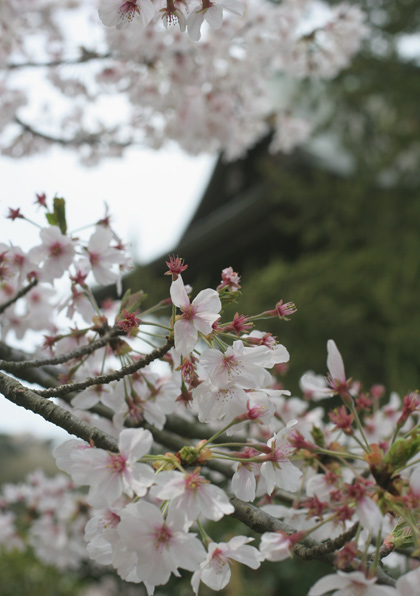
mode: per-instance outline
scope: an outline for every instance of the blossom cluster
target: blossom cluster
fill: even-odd
[[[81,147],[80,156],[89,164],[103,157],[119,155],[131,144],[158,148],[173,140],[190,154],[223,151],[226,159],[235,159],[273,131],[271,150],[289,152],[308,138],[315,126],[313,96],[309,109],[298,89],[303,79],[330,79],[349,65],[367,33],[363,12],[352,3],[339,3],[332,7],[317,0],[285,0],[279,3],[260,0],[101,0],[98,17],[96,1],[83,2],[82,10],[75,12],[75,2],[42,2],[44,32],[39,29],[39,6],[28,2],[16,9],[15,3],[6,0],[0,16],[0,30],[7,41],[0,50],[0,61],[6,68],[0,73],[0,145],[5,153],[16,156],[38,153],[54,141]],[[19,77],[19,70],[34,64],[46,64],[48,81],[62,97],[62,111],[38,109]],[[75,40],[74,26],[69,37],[67,26],[79,13],[81,18],[88,11],[83,21],[97,24],[93,34]],[[37,115],[36,124],[24,117],[29,106]],[[78,58],[67,49],[76,45],[83,50]],[[42,45],[38,58],[33,49]],[[25,127],[23,135],[17,123]]]
[[[10,347],[8,359],[0,361],[0,389],[5,397],[42,414],[77,436],[54,449],[57,466],[70,475],[49,479],[35,473],[22,485],[6,485],[0,496],[0,545],[6,549],[33,547],[37,557],[62,569],[74,568],[89,559],[97,565],[112,566],[124,581],[144,584],[149,595],[183,569],[191,572],[192,591],[198,595],[201,582],[217,591],[229,584],[231,560],[257,570],[263,561],[280,562],[295,554],[327,560],[338,572],[319,580],[308,593],[315,596],[335,590],[337,594],[356,592],[365,596],[418,594],[420,567],[405,574],[404,547],[411,554],[418,552],[418,521],[420,514],[420,396],[414,391],[401,398],[378,384],[366,390],[347,374],[341,354],[334,340],[327,341],[327,377],[308,372],[301,377],[301,397],[284,388],[282,375],[289,360],[289,352],[269,331],[254,328],[273,317],[287,320],[297,312],[293,303],[280,300],[274,308],[255,315],[229,314],[227,306],[240,300],[241,276],[227,266],[218,287],[194,292],[183,280],[188,276],[187,264],[177,257],[169,257],[167,272],[171,279],[168,295],[155,305],[144,308],[144,294],[127,291],[121,299],[98,306],[90,282],[120,284],[120,275],[130,264],[123,244],[112,229],[109,214],[94,224],[84,240],[66,229],[65,200],[55,198],[50,209],[45,195],[37,195],[36,203],[43,207],[47,225],[41,226],[39,245],[26,252],[13,245],[1,245],[1,285],[0,316],[4,339],[22,339],[30,329],[46,333],[44,341],[30,357]],[[231,514],[246,524],[232,539],[210,535],[207,522],[218,522]],[[396,583],[378,563],[386,558],[401,576]],[[29,368],[38,387],[30,390],[15,379],[26,379]],[[17,225],[27,214],[10,208],[8,217]],[[248,534],[247,526],[262,535],[258,545]],[[59,398],[59,405],[48,403],[50,397]]]

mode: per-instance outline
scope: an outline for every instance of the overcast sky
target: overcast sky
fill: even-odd
[[[46,192],[49,203],[55,194],[66,199],[68,225],[70,230],[98,220],[104,213],[104,202],[108,203],[115,229],[124,240],[131,243],[133,256],[137,261],[147,262],[161,255],[165,256],[175,245],[193,215],[211,174],[215,159],[211,156],[189,157],[177,150],[152,152],[132,149],[128,151],[123,159],[105,160],[96,168],[85,168],[79,164],[75,155],[59,148],[38,157],[19,160],[0,158],[0,242],[12,242],[25,250],[39,243],[39,230],[22,220],[11,221],[5,218],[9,207],[20,208],[26,216],[43,223],[43,213],[34,206],[35,193]],[[65,438],[67,434],[39,417],[12,404],[0,396],[0,432],[31,432],[39,436],[49,438]]]

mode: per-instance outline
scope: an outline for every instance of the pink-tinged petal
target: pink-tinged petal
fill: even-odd
[[[325,398],[333,396],[335,392],[331,388],[327,386],[326,380],[323,376],[314,374],[313,372],[307,372],[301,377],[300,382],[300,386],[302,390],[306,393],[310,394],[311,399],[314,401],[318,401]]]
[[[191,581],[191,586],[194,593],[197,596],[198,594],[201,578],[201,571],[196,571],[193,575]]]
[[[215,314],[208,312],[203,313],[198,313],[194,318],[194,325],[196,329],[204,335],[209,335],[212,331],[212,326],[215,321],[219,318],[219,314]]]
[[[320,596],[333,590],[338,589],[344,588],[351,585],[351,581],[337,575],[328,575],[318,580],[310,590],[307,596]]]
[[[153,441],[152,435],[149,430],[138,428],[140,429],[125,429],[120,433],[119,440],[119,447],[120,453],[124,454],[130,461],[134,462],[150,451]]]
[[[265,559],[273,562],[285,560],[291,556],[291,542],[288,536],[277,532],[266,532],[261,537],[260,550]]]
[[[142,20],[144,26],[148,25],[155,15],[155,8],[153,4],[150,0],[138,0],[138,4],[140,9],[140,16]]]
[[[182,279],[180,275],[177,280],[173,281],[171,285],[170,292],[171,299],[173,304],[182,310],[186,310],[190,307],[190,302]]]
[[[241,545],[234,545],[235,538],[229,542],[232,549],[228,554],[229,558],[233,559],[253,569],[259,568],[261,563],[264,559],[263,555],[254,547],[245,544]],[[236,539],[242,538],[239,535]],[[251,540],[247,540],[248,543]]]
[[[230,567],[228,562],[225,562],[220,565],[211,565],[204,567],[201,572],[201,581],[213,590],[218,591],[222,590],[230,581],[231,573]]]
[[[208,288],[207,289],[200,291],[193,301],[193,303],[197,308],[197,313],[208,312],[215,313],[219,313],[222,307],[218,292],[212,289]]]
[[[332,378],[341,382],[344,383],[346,382],[346,377],[345,373],[344,364],[340,353],[334,341],[332,340],[328,340],[327,345],[328,356],[327,359],[327,366],[330,374]]]
[[[383,524],[384,518],[377,504],[369,496],[365,496],[356,503],[356,511],[359,518],[362,523],[362,526],[375,535],[378,534]]]
[[[177,546],[172,555],[174,557],[176,566],[191,571],[197,571],[200,565],[206,558],[206,552],[202,544],[196,536],[192,534],[177,535]]]
[[[136,463],[131,465],[131,473],[125,481],[124,483],[126,487],[126,492],[130,493],[132,489],[138,496],[144,496],[146,493],[148,488],[154,483],[155,475],[154,470],[146,464]]]
[[[92,235],[89,240],[88,247],[88,252],[98,252],[100,253],[107,249],[113,237],[111,231],[107,228],[101,226],[96,228],[95,232]]]
[[[120,6],[122,2],[113,0],[102,0],[98,10],[99,17],[104,25],[110,27],[115,26],[119,24],[121,20],[121,16],[118,11]]]
[[[256,480],[254,474],[244,466],[241,466],[233,476],[232,479],[231,489],[235,496],[245,501],[249,502],[255,500],[256,488]]]
[[[219,5],[213,5],[205,11],[204,16],[205,19],[208,23],[212,29],[217,29],[221,28],[223,21],[223,8]]]
[[[95,392],[88,389],[83,391],[79,394],[74,397],[71,402],[72,407],[82,409],[88,409],[96,405],[100,400],[99,395]]]
[[[400,596],[413,596],[419,588],[420,584],[420,567],[402,576],[397,580],[396,585],[398,592]]]
[[[189,37],[193,41],[198,41],[201,37],[201,33],[200,29],[204,19],[203,12],[202,10],[194,10],[190,15],[187,21],[187,29]]]
[[[198,339],[198,333],[193,324],[192,321],[181,319],[175,323],[174,330],[175,344],[175,348],[181,355],[186,356],[193,350],[196,343]]]

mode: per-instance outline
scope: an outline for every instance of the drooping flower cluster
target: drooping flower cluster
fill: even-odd
[[[129,144],[141,144],[155,149],[174,139],[188,153],[223,151],[227,160],[238,157],[273,130],[272,151],[289,152],[308,138],[315,124],[313,116],[290,89],[299,87],[300,81],[307,78],[330,79],[348,65],[367,32],[362,11],[356,6],[345,2],[332,7],[317,0],[288,0],[278,3],[265,0],[101,0],[98,17],[96,2],[79,2],[83,10],[77,11],[75,1],[43,3],[44,29],[40,31],[37,6],[25,2],[17,11],[13,2],[5,0],[0,17],[0,30],[9,41],[1,46],[10,50],[0,54],[0,62],[6,65],[41,63],[50,52],[50,40],[55,39],[48,80],[63,97],[63,117],[52,118],[53,110],[48,111],[48,119],[39,109],[33,123],[14,111],[24,104],[32,105],[30,94],[23,91],[15,69],[5,69],[0,76],[2,128],[8,129],[0,137],[0,145],[7,154],[24,155],[45,150],[49,138],[63,138],[67,145],[72,141],[82,148],[80,155],[87,163],[94,163],[103,157],[120,155]],[[83,36],[84,27],[79,27],[79,39],[69,38],[64,13],[72,20],[85,14],[93,29],[90,35]],[[74,61],[75,52],[68,56],[68,47],[83,48],[74,71],[65,66],[69,60]],[[24,136],[17,130],[16,117],[26,125]],[[83,98],[88,98],[88,107],[82,111],[79,107]],[[39,58],[27,49],[40,46]],[[110,122],[109,107],[116,116]],[[281,103],[277,98],[284,86]],[[83,67],[86,76],[78,76]],[[10,37],[10,31],[19,32]]]
[[[319,580],[308,593],[314,596],[335,590],[337,594],[355,592],[369,596],[407,596],[418,588],[418,569],[407,574],[394,551],[409,547],[416,552],[420,514],[420,397],[412,391],[401,400],[394,392],[387,401],[384,387],[377,385],[363,392],[361,384],[347,377],[343,359],[334,340],[327,341],[327,377],[305,372],[300,382],[305,400],[292,395],[278,383],[290,353],[268,332],[253,326],[270,317],[286,320],[297,311],[293,303],[279,301],[275,308],[249,317],[238,313],[226,319],[224,305],[238,299],[240,276],[230,268],[224,269],[218,289],[205,288],[195,295],[182,279],[187,264],[172,256],[167,265],[172,279],[168,295],[156,305],[143,309],[144,292],[126,292],[121,300],[98,307],[88,279],[116,282],[127,261],[120,243],[102,220],[86,241],[76,240],[66,227],[64,202],[49,211],[45,195],[40,195],[50,225],[41,229],[41,244],[27,253],[14,246],[1,245],[1,288],[0,317],[6,338],[12,328],[19,338],[35,328],[50,333],[32,359],[10,348],[10,361],[0,361],[0,390],[5,397],[40,412],[79,437],[55,448],[56,465],[71,476],[48,479],[37,472],[21,485],[5,485],[0,496],[0,549],[23,549],[29,544],[40,559],[64,569],[74,569],[90,560],[99,565],[111,565],[124,581],[144,584],[149,595],[183,569],[190,572],[193,593],[198,594],[201,582],[217,591],[229,584],[231,560],[257,570],[263,560],[279,563],[295,553],[333,561],[338,573]],[[242,527],[235,536],[208,536],[207,521],[216,522],[231,514],[262,535],[258,549]],[[374,562],[393,553],[402,573],[396,584]],[[68,296],[56,298],[54,281],[66,277]],[[29,369],[38,387],[31,390],[11,377],[26,379]],[[51,318],[52,304],[59,305],[66,317]],[[58,397],[60,405],[50,404],[49,397]],[[23,218],[13,211],[15,224]],[[20,313],[24,323],[13,323]]]

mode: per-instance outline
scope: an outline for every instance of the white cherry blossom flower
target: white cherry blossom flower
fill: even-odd
[[[175,508],[184,511],[189,520],[193,521],[201,515],[206,518],[216,521],[220,520],[224,515],[229,515],[235,511],[224,491],[211,483],[197,472],[183,474],[176,471],[169,472],[161,472],[156,478],[156,486],[152,489],[151,493],[158,498],[164,500],[170,500],[170,508]]]
[[[188,36],[194,41],[198,41],[202,35],[200,30],[204,20],[207,22],[212,29],[220,29],[223,22],[223,11],[225,11],[238,16],[242,16],[244,12],[244,7],[242,3],[237,0],[202,0],[199,7],[192,11],[187,20]]]
[[[233,386],[225,388],[220,388],[214,385],[208,380],[199,385],[193,391],[194,404],[198,407],[198,417],[201,422],[209,422],[223,419],[226,425],[230,422],[237,416],[246,412],[247,408],[246,406],[248,397],[246,392],[240,387]]]
[[[222,589],[229,583],[231,575],[229,560],[235,560],[253,569],[257,569],[260,565],[263,559],[263,555],[254,547],[247,545],[254,539],[242,536],[237,536],[227,543],[210,543],[206,560],[201,563],[200,570],[194,573],[191,582],[194,593],[198,594],[200,581],[212,589],[218,591]]]
[[[124,493],[130,496],[144,496],[154,480],[154,473],[151,467],[136,461],[150,450],[153,440],[151,433],[144,429],[125,429],[120,433],[119,442],[119,453],[111,453],[102,449],[92,448],[82,441],[72,440],[65,443],[54,450],[54,454],[58,467],[68,472],[79,486],[90,486],[88,501],[96,507],[110,506]]]
[[[42,244],[31,249],[28,254],[28,258],[35,263],[42,264],[40,271],[40,277],[41,281],[52,282],[55,278],[60,278],[63,274],[70,266],[75,255],[74,243],[72,239],[62,234],[58,226],[50,226],[52,227],[42,229],[40,233]]]
[[[270,384],[271,377],[265,367],[271,367],[271,361],[272,355],[270,350],[266,346],[245,347],[241,340],[237,340],[224,353],[215,349],[209,349],[204,352],[200,360],[200,364],[213,384],[221,389],[225,389],[234,385],[244,389],[258,389]]]
[[[99,17],[104,25],[110,27],[115,27],[119,29],[126,27],[138,14],[145,27],[151,21],[155,14],[155,9],[151,0],[102,0],[98,11]]]
[[[291,550],[293,546],[293,543],[288,535],[282,532],[264,532],[261,537],[260,550],[265,559],[273,562],[285,560],[291,556]]]
[[[245,501],[249,502],[254,500],[256,495],[256,479],[255,475],[259,472],[260,464],[253,462],[247,462],[245,458],[243,463],[238,463],[237,469],[232,478],[231,485],[231,489],[235,496]],[[248,457],[252,457],[260,455],[260,452],[251,448],[247,448],[245,451]]]
[[[270,439],[267,444],[272,449],[272,456],[273,460],[264,462],[261,466],[261,475],[265,481],[267,486],[267,493],[271,494],[276,486],[292,492],[297,491],[302,473],[298,468],[291,463],[289,459],[295,449],[289,444],[288,435],[292,427],[297,421],[291,421],[285,428],[281,430]]]
[[[211,333],[213,323],[218,319],[221,308],[221,302],[218,294],[215,290],[209,289],[202,290],[194,299],[191,304],[189,299],[181,275],[176,280],[172,282],[170,291],[171,299],[174,305],[181,309],[182,313],[181,317],[176,321],[174,326],[175,342],[175,348],[181,355],[186,356],[192,351],[198,339],[198,332],[207,335]]]
[[[119,280],[120,276],[119,268],[114,267],[127,263],[127,259],[123,251],[110,245],[114,237],[110,229],[99,225],[96,230],[89,239],[87,250],[88,258],[79,262],[78,265],[81,269],[89,269],[88,262],[97,283],[101,285],[106,285],[114,283]]]
[[[171,574],[179,575],[178,568],[196,571],[206,556],[204,548],[195,535],[187,532],[186,518],[180,510],[176,509],[169,510],[166,520],[157,506],[141,500],[127,506],[120,514],[121,520],[117,528],[120,540],[114,554],[113,563],[122,578],[129,581],[144,582],[150,594],[154,586],[166,584]]]
[[[117,527],[121,520],[118,509],[113,508],[102,510],[98,510],[88,522],[85,528],[85,541],[88,543],[87,548],[90,558],[103,565],[109,565],[112,563],[113,551],[119,539],[119,535],[117,531]]]

